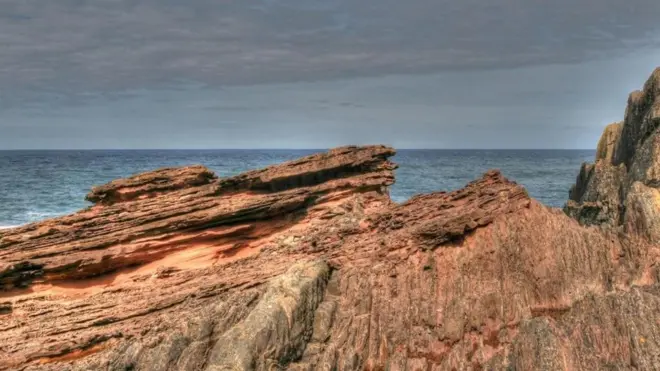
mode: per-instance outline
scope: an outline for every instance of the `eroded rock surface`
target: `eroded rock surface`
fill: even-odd
[[[125,179],[116,180],[102,186],[95,187],[86,195],[86,200],[95,203],[102,203],[109,204],[143,198],[153,197],[163,193],[191,187],[199,186],[210,183],[216,178],[215,174],[203,166],[190,166],[179,168],[165,168],[141,174]]]
[[[595,164],[583,164],[574,186],[571,190],[569,200],[565,207],[566,213],[586,225],[595,225],[613,228],[623,228],[624,232],[640,235],[654,243],[660,242],[660,231],[655,225],[660,217],[656,199],[656,191],[660,184],[660,136],[657,130],[660,123],[660,68],[655,70],[644,86],[643,90],[634,92],[630,94],[623,122],[610,125],[606,127],[598,145]]]
[[[399,205],[388,198],[387,187],[394,183],[393,149],[384,146],[346,147],[229,178],[219,178],[200,167],[160,170],[94,188],[99,200],[94,206],[71,215],[0,232],[0,369],[37,370],[216,370],[594,370],[609,369],[648,370],[660,368],[660,303],[658,259],[660,251],[650,236],[660,227],[653,222],[655,191],[651,184],[636,182],[629,188],[623,218],[616,214],[616,224],[625,223],[627,229],[585,227],[561,211],[543,206],[529,197],[524,188],[493,170],[459,190],[417,196]],[[599,200],[610,192],[610,183],[590,182],[619,174],[595,170],[598,164],[583,167],[582,179],[571,195]],[[627,131],[613,126],[599,147],[600,166],[615,161],[617,154],[616,137]],[[606,223],[613,214],[600,208],[595,214]]]

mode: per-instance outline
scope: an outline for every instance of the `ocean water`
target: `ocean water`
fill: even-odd
[[[93,185],[99,185],[118,178],[161,167],[200,164],[206,165],[220,176],[227,176],[308,155],[318,150],[108,150],[72,151],[0,151],[0,227],[19,225],[73,212],[90,205],[83,198]],[[561,207],[567,198],[570,185],[574,182],[582,162],[593,160],[596,151],[590,150],[399,150],[393,160],[398,163],[397,182],[391,189],[390,194],[395,201],[402,202],[416,194],[457,189],[492,168],[500,169],[508,178],[524,185],[532,196],[549,206]]]

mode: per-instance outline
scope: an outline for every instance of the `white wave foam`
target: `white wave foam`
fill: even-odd
[[[25,215],[26,215],[29,220],[39,220],[43,219],[57,216],[61,215],[61,213],[49,211],[27,211]]]
[[[38,222],[47,219],[56,217],[74,212],[70,210],[66,210],[61,212],[49,211],[38,211],[34,210],[25,212],[22,216],[24,217],[18,222],[25,221],[21,224],[9,225],[0,225],[0,230],[16,228],[24,226],[28,224]]]

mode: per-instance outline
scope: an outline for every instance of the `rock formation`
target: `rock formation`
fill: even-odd
[[[157,170],[94,188],[87,198],[95,204],[79,213],[0,232],[0,370],[170,370],[175,371],[274,370],[647,370],[660,368],[660,294],[658,262],[660,251],[652,236],[655,232],[654,133],[648,134],[655,119],[656,73],[621,124],[609,127],[599,145],[596,165],[584,165],[566,210],[579,221],[530,198],[524,188],[493,170],[459,190],[416,196],[401,205],[391,202],[386,188],[394,183],[393,149],[383,146],[345,147],[229,178],[219,178],[202,166]]]
[[[644,86],[643,90],[631,93],[623,122],[610,125],[606,128],[598,144],[595,164],[583,164],[575,184],[571,190],[569,200],[565,207],[566,213],[586,225],[598,225],[616,229],[645,238],[653,243],[660,243],[660,153],[660,135],[657,130],[660,125],[660,68],[655,70]]]

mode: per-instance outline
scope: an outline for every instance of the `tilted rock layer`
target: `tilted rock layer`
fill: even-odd
[[[35,370],[411,370],[648,370],[660,368],[660,294],[659,247],[648,236],[655,226],[652,182],[633,182],[625,197],[633,205],[621,210],[612,196],[612,210],[598,205],[613,187],[592,180],[618,176],[622,185],[631,175],[627,167],[642,166],[645,141],[627,152],[637,159],[629,163],[617,162],[620,138],[630,132],[624,125],[610,127],[599,147],[597,165],[584,165],[580,180],[571,193],[580,214],[593,202],[596,220],[616,228],[585,227],[561,211],[543,206],[529,197],[524,188],[493,170],[459,190],[416,196],[401,205],[391,202],[386,188],[394,183],[394,150],[385,146],[345,147],[229,178],[219,178],[202,166],[157,170],[94,188],[87,198],[95,204],[75,214],[0,232],[0,369]],[[631,224],[627,235],[620,226],[621,220]]]

